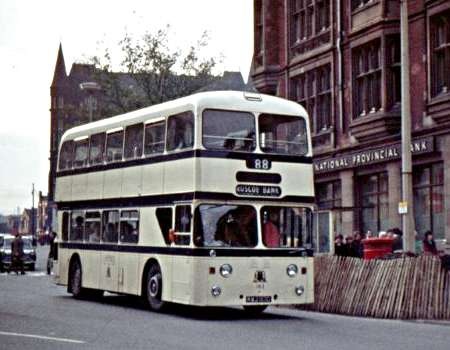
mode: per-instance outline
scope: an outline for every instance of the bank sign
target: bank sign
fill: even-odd
[[[314,167],[315,173],[319,173],[333,171],[378,163],[398,159],[401,157],[401,144],[394,144],[388,146],[360,151],[345,155],[336,157],[314,160]],[[413,155],[426,153],[434,151],[434,146],[433,137],[426,138],[415,140],[411,143],[411,151]]]

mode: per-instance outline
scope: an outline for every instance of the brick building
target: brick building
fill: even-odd
[[[400,121],[401,106],[400,89],[400,1],[395,0],[254,0],[254,54],[252,72],[253,83],[259,91],[288,98],[302,104],[310,114],[313,140],[317,203],[319,207],[334,209],[336,231],[346,234],[354,230],[378,232],[394,227],[401,227],[401,218],[398,212],[398,204],[401,198]],[[414,214],[416,229],[421,237],[427,229],[433,230],[437,239],[450,239],[450,122],[450,2],[443,0],[409,0],[409,29],[413,165]]]

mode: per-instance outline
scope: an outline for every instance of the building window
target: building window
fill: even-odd
[[[377,112],[381,107],[381,70],[382,72],[380,56],[380,40],[378,39],[353,50],[353,71],[354,77],[353,81],[354,101],[354,118]]]
[[[305,41],[309,41],[309,39],[314,39],[307,45],[303,45],[298,49],[296,53],[301,53],[319,46],[330,41],[329,33],[330,23],[330,0],[291,0],[290,16],[291,46],[296,46]],[[325,33],[324,37],[321,36]]]
[[[441,239],[445,238],[444,205],[444,195],[443,180],[444,172],[442,163],[438,163],[417,169],[415,168],[413,172],[414,213],[416,230],[422,239],[425,231],[430,230],[434,233],[435,237]]]
[[[373,233],[377,233],[380,231],[387,231],[389,222],[388,203],[388,180],[387,173],[384,172],[373,175],[358,177],[359,191],[358,205],[360,208],[360,213],[359,217],[360,221],[360,228],[364,234],[369,230]]]
[[[450,86],[450,10],[449,10],[430,18],[430,31],[431,39],[430,37],[431,55],[431,93],[432,97],[448,93]]]
[[[342,217],[341,213],[342,205],[342,199],[341,184],[340,180],[337,180],[329,182],[323,183],[318,183],[315,188],[316,192],[317,205],[319,210],[332,210],[334,215],[333,216],[333,221],[334,231],[337,233],[342,233]]]
[[[311,70],[292,79],[291,99],[296,101],[305,107],[310,117],[313,132],[317,134],[330,128],[332,118],[331,106],[332,102],[331,97],[331,68],[329,64],[317,68],[312,70]]]
[[[390,109],[400,107],[401,99],[401,67],[400,44],[400,39],[399,35],[393,35],[386,38],[387,78],[387,85],[389,88],[389,92],[387,95],[388,102],[387,100],[389,110]]]

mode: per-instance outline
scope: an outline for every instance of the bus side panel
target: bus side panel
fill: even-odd
[[[82,281],[83,287],[90,288],[99,289],[99,280],[101,256],[97,251],[92,250],[84,250],[80,252],[81,257],[82,269]]]
[[[275,168],[275,172],[283,173],[282,191],[283,195],[290,194],[288,195],[310,196],[314,196],[314,181],[313,177],[314,175],[311,164],[282,163],[279,163]]]
[[[237,183],[236,178],[236,174],[238,170],[246,170],[245,160],[238,160],[228,159],[228,160],[212,158],[199,158],[197,164],[197,191],[235,193],[235,188]],[[211,176],[212,169],[214,169],[214,176]]]
[[[184,256],[173,256],[173,266],[177,267],[173,269],[172,278],[172,300],[178,303],[187,304],[191,302],[192,296],[192,281],[195,277],[193,275],[192,264],[192,257]]]
[[[122,193],[122,183],[123,169],[113,169],[111,170],[105,171],[104,175],[103,198],[114,198],[121,197]]]
[[[140,209],[140,232],[139,243],[143,245],[158,246],[164,247],[168,246],[165,241],[159,225],[157,220],[156,213],[157,207],[144,207]]]
[[[188,158],[186,159],[166,162],[164,165],[164,193],[173,193],[192,192],[194,189],[194,170],[195,158]]]
[[[102,198],[103,194],[103,185],[104,173],[102,172],[93,172],[88,174],[87,193],[87,197],[88,195],[89,199],[96,198]]]
[[[142,181],[142,189],[144,195],[161,194],[163,190],[163,163],[153,164],[144,166],[143,170]]]
[[[126,168],[123,171],[122,197],[126,197],[135,196],[138,194],[142,194],[142,172],[143,174],[142,166]]]
[[[111,251],[103,251],[99,254],[101,258],[99,284],[100,289],[110,291],[118,291],[118,271],[117,252]]]
[[[55,200],[58,201],[68,201],[72,200],[72,176],[65,176],[63,177],[57,177],[56,179],[55,194]]]
[[[88,175],[86,174],[82,174],[78,175],[74,175],[73,177],[72,184],[72,200],[82,200],[88,198],[92,196],[87,192],[87,183]]]
[[[55,277],[55,283],[62,285],[67,285],[68,283],[68,272],[70,259],[71,255],[71,251],[67,249],[59,248],[58,251],[58,262],[57,260],[58,268],[58,273]]]
[[[139,269],[139,258],[137,254],[131,253],[119,253],[118,256],[119,268],[118,273],[118,286],[119,292],[136,295],[140,294],[139,289],[139,281],[140,277],[138,273]]]

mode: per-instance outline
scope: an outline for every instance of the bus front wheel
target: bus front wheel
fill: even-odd
[[[146,299],[151,309],[155,311],[161,311],[165,307],[166,303],[162,299],[162,274],[159,265],[155,264],[149,268],[147,278]]]

